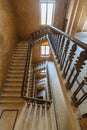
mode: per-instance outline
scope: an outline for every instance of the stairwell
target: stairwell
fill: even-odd
[[[24,71],[26,60],[28,45],[29,44],[25,42],[23,43],[21,42],[17,44],[14,50],[12,58],[10,64],[6,79],[2,90],[0,100],[0,104],[4,104],[3,103],[7,104],[12,103],[12,104],[15,103],[23,103],[24,100],[23,99],[21,96],[22,85],[24,73]]]
[[[80,123],[78,122],[83,121],[83,118],[87,119],[87,115],[83,113],[87,110],[82,108],[82,106],[86,106],[86,104],[87,92],[83,91],[83,87],[87,84],[86,80],[83,80],[87,78],[83,75],[84,79],[79,78],[81,80],[83,84],[78,84],[78,78],[80,75],[81,69],[84,70],[83,64],[84,66],[85,64],[87,51],[86,50],[87,46],[80,43],[74,39],[67,35],[61,31],[56,29],[53,27],[48,27],[48,25],[46,29],[46,27],[31,34],[30,38],[28,43],[27,41],[18,43],[14,50],[14,51],[9,68],[5,82],[1,93],[0,102],[0,126],[1,130],[45,130],[43,129],[50,130],[81,130]],[[34,64],[32,61],[32,50],[33,46],[39,42],[40,42],[44,41],[44,37],[48,40],[52,55],[52,62],[55,62],[54,63],[53,67],[45,61],[44,60],[38,63]],[[80,48],[79,54],[78,52],[77,48]],[[10,121],[11,125],[7,126]],[[76,98],[77,94],[79,94],[80,95]],[[83,122],[82,126],[85,123]],[[5,123],[5,125],[1,125]],[[73,72],[75,71],[76,73]],[[75,82],[75,87],[74,85]],[[60,117],[62,116],[63,118]]]

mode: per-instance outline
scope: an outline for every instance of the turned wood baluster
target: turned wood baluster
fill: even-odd
[[[59,36],[61,35],[57,34],[57,40],[56,41],[57,43],[56,54],[58,60],[58,54],[59,42]]]
[[[74,104],[77,108],[79,104],[80,105],[86,98],[87,100],[87,91],[80,99],[75,102],[74,103]]]
[[[84,79],[80,84],[76,90],[74,92],[71,98],[72,98],[73,102],[76,102],[77,100],[77,98],[76,97],[79,92],[84,86],[85,85],[87,85],[87,77],[84,77]]]
[[[70,51],[68,59],[67,58],[68,62],[67,67],[65,69],[63,75],[64,79],[66,77],[69,71],[71,64],[72,64],[75,53],[75,52],[77,48],[76,44],[75,43],[72,47],[72,49]]]
[[[61,42],[62,36],[63,35],[59,34],[58,43],[58,48],[57,52],[58,62],[59,64],[60,56],[59,58],[60,50]]]
[[[60,64],[60,61],[63,51],[64,44],[65,40],[65,36],[62,36],[62,38],[60,47],[60,51],[59,58],[60,56],[59,61]]]
[[[64,66],[65,61],[67,53],[69,48],[70,40],[68,39],[64,47],[64,49],[60,62],[60,67],[61,71]]]
[[[85,65],[85,63],[84,63],[87,58],[87,51],[83,51],[80,53],[80,57],[79,55],[77,62],[76,60],[76,65],[75,63],[73,68],[74,69],[72,69],[70,74],[67,80],[66,84],[66,88],[70,90],[72,87],[78,76],[81,71],[82,68],[83,70],[83,65]],[[74,77],[71,82],[70,84],[70,80],[72,76],[73,75]],[[73,74],[75,70],[76,70],[76,74],[74,76]]]

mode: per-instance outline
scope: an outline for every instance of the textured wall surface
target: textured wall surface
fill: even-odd
[[[0,0],[0,89],[2,86],[3,82],[6,75],[7,70],[9,65],[11,54],[12,56],[13,49],[17,38],[16,35],[16,28],[15,19],[14,17],[9,3],[8,0]]]
[[[55,10],[54,23],[54,25],[62,30],[66,27],[64,27],[64,23],[65,21],[64,22],[65,18],[66,13],[65,15],[66,11],[65,9],[66,9],[65,5],[66,7],[66,1],[68,0],[54,0],[56,1]]]
[[[24,39],[28,37],[30,33],[36,30],[37,30],[37,29],[40,25],[40,21],[38,20],[40,20],[39,16],[40,18],[39,12],[40,14],[39,8],[40,10],[39,5],[39,0],[15,0],[11,1],[11,3],[13,7],[15,16],[16,16],[16,20],[17,24],[18,34],[20,39]]]

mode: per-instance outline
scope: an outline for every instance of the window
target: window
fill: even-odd
[[[41,46],[41,56],[49,56],[50,50],[49,51],[49,46]]]
[[[54,3],[56,2],[41,2],[41,25],[51,25],[52,23],[53,17],[54,7]]]
[[[42,70],[41,69],[41,74],[46,74],[46,69]],[[44,82],[44,81],[43,80],[43,82]]]

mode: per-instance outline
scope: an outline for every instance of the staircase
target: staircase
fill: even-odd
[[[87,107],[87,94],[86,90],[87,82],[87,76],[83,75],[82,74],[83,69],[84,71],[84,65],[87,69],[87,46],[67,35],[63,32],[50,26],[48,26],[36,32],[35,32],[30,35],[29,44],[27,43],[29,42],[21,42],[17,44],[12,57],[8,72],[1,95],[0,100],[0,108],[3,104],[7,105],[11,104],[15,104],[15,109],[13,105],[13,109],[9,107],[10,108],[6,110],[4,109],[0,109],[0,113],[1,120],[0,123],[0,127],[2,126],[2,130],[40,130],[67,130],[67,125],[69,120],[69,123],[68,130],[80,130],[80,126],[79,121],[83,121],[82,120],[84,114],[87,122],[87,109],[82,109]],[[53,63],[54,61],[57,72],[57,76],[58,76],[60,81],[56,85],[55,77],[52,78],[50,82],[54,84],[53,88],[54,88],[52,91],[52,87],[49,82],[49,74],[47,67],[47,62],[44,61],[35,65],[35,67],[32,63],[32,50],[33,46],[41,40],[42,41],[44,40],[43,36],[45,36],[45,39],[48,39],[52,54],[53,59]],[[66,116],[68,114],[68,118],[67,119],[65,115],[63,120],[61,120],[60,115],[61,117],[61,113],[58,112],[59,107],[63,102],[60,101],[60,105],[58,101],[61,96],[62,95],[63,95],[64,101],[64,109],[67,108]],[[10,116],[10,109],[13,113],[16,112],[17,114],[14,121],[14,123],[12,129],[10,128],[6,128],[4,129],[3,125],[4,119],[5,121],[7,126],[10,118],[10,122],[11,121]],[[46,96],[41,95],[37,94],[39,93],[39,89],[45,91],[46,95]],[[58,98],[57,93],[58,91],[55,92],[56,93],[54,96],[55,85],[57,90],[59,89],[59,95],[60,95],[59,99]],[[20,106],[20,102],[21,103],[26,106],[22,106],[21,109],[16,108],[18,103]],[[3,116],[4,110],[7,115],[8,119],[6,120],[5,120],[5,116]],[[46,70],[46,74],[41,74],[41,70]],[[39,76],[35,73],[40,72]],[[79,79],[81,80],[80,85],[79,83]],[[82,75],[82,78],[80,77]]]
[[[23,102],[23,98],[22,100],[21,95],[22,85],[23,79],[25,66],[27,53],[28,45],[28,43],[24,42],[23,43],[21,42],[17,44],[15,49],[14,50],[14,51],[11,61],[8,72],[7,77],[5,81],[3,89],[1,93],[0,105],[2,103],[21,103]]]

